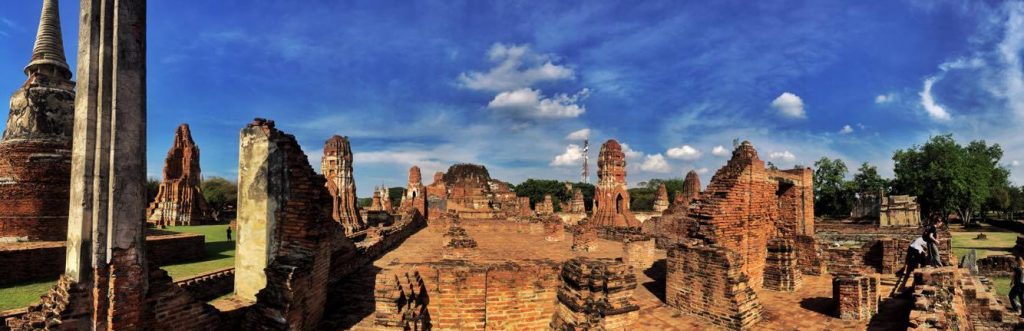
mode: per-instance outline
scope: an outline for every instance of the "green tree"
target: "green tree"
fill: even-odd
[[[1024,188],[1017,186],[1011,186],[1008,191],[1010,199],[1010,204],[1007,211],[1008,215],[1007,220],[1015,220],[1017,215],[1024,207]]]
[[[887,191],[889,185],[888,181],[879,175],[876,167],[864,162],[859,168],[853,178],[852,187],[855,193],[877,193],[881,191]]]
[[[815,214],[819,216],[825,216],[837,218],[849,216],[852,207],[853,195],[850,185],[844,180],[848,169],[844,162],[840,159],[833,160],[826,157],[823,157],[815,162],[814,179],[814,184]]]
[[[214,219],[220,222],[220,214],[229,206],[237,204],[237,184],[221,177],[212,177],[202,181],[200,185],[204,198],[212,210]]]
[[[148,178],[146,182],[147,202],[154,202],[158,193],[160,182],[157,178]]]
[[[400,205],[401,199],[404,194],[406,189],[403,187],[389,187],[388,190],[389,199],[391,200],[392,206],[397,210]]]
[[[951,134],[932,136],[924,145],[896,151],[893,157],[895,162],[894,171],[896,175],[893,185],[894,190],[902,194],[916,195],[924,213],[929,214],[935,213],[946,219],[951,212],[956,212],[965,223],[972,222],[976,212],[983,211],[992,196],[992,189],[1008,185],[1009,172],[998,165],[1003,153],[999,144],[988,145],[983,141],[973,141],[965,147],[958,145]]]
[[[654,202],[658,191],[656,188],[640,187],[642,188],[632,188],[628,189],[630,197],[630,210],[635,211],[653,211]]]
[[[650,179],[649,181],[643,182],[638,183],[638,186],[644,188],[654,190],[656,195],[658,189],[661,184],[665,184],[670,200],[675,192],[682,191],[684,186],[685,178],[672,178],[670,179]]]

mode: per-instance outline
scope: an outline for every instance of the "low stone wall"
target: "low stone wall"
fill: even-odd
[[[234,268],[230,267],[202,274],[189,278],[173,282],[174,284],[188,292],[196,299],[206,302],[227,294],[232,293],[234,286]]]
[[[330,283],[335,283],[347,277],[366,264],[371,263],[402,243],[406,239],[426,226],[426,220],[418,213],[402,215],[392,226],[377,230],[372,238],[368,236],[363,240],[353,245],[350,240],[336,240],[331,257],[330,276]]]
[[[652,238],[648,235],[643,233],[640,227],[617,227],[605,226],[597,229],[597,236],[603,239],[607,240],[620,242],[635,241],[646,241]]]
[[[56,279],[64,270],[66,251],[65,242],[60,241],[44,242],[8,243],[0,244],[0,266],[6,266],[0,269],[0,286],[37,279]],[[159,265],[165,265],[189,262],[205,258],[204,235],[160,231],[153,234],[147,235],[147,259]]]
[[[989,256],[977,260],[978,274],[991,277],[1011,277],[1013,272],[1013,267],[1016,263],[1014,255],[996,255],[994,256]]]
[[[922,234],[922,230],[917,228],[899,228],[893,227],[879,228],[871,225],[855,224],[845,224],[841,226],[826,223],[826,226],[819,226],[819,231],[815,236],[824,253],[824,257],[830,273],[869,272],[894,273],[902,269],[905,261],[906,251],[910,242]],[[951,248],[951,237],[949,231],[940,231],[939,236],[939,248],[942,261],[946,266],[955,263]]]
[[[914,273],[913,291],[914,307],[910,314],[908,329],[941,330],[968,330],[965,303],[957,288],[958,271],[952,267],[943,267],[941,268],[918,268]]]
[[[471,231],[502,232],[514,233],[537,234],[545,234],[544,222],[517,221],[505,220],[471,220],[463,219],[459,221],[459,225]]]

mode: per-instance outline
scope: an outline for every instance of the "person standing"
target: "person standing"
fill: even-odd
[[[1018,255],[1015,259],[1015,264],[1013,268],[1013,275],[1011,281],[1011,288],[1009,292],[1009,297],[1011,305],[1011,309],[1015,312],[1020,312],[1022,317],[1024,317],[1024,311],[1021,311],[1021,305],[1024,304],[1024,258]]]
[[[232,240],[231,233],[232,235],[232,230],[230,226],[229,225],[226,229],[226,232],[227,240],[230,241]]]
[[[938,247],[938,235],[937,237],[938,228],[943,225],[942,219],[937,216],[933,216],[931,224],[926,226],[923,237],[927,245],[929,262],[928,265],[935,267],[939,267],[943,266],[940,256],[940,253]]]

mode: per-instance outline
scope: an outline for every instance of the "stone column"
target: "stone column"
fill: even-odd
[[[74,134],[67,245],[66,276],[75,283],[93,288],[91,329],[140,329],[144,306],[143,302],[147,287],[143,224],[145,218],[146,92],[146,0],[82,0],[81,5],[78,64],[79,83],[76,90]]]

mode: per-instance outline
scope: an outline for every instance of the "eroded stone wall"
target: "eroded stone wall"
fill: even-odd
[[[703,243],[698,240],[690,240],[668,251],[665,300],[667,304],[687,314],[704,317],[712,323],[729,329],[740,330],[752,329],[755,324],[761,320],[762,307],[753,288],[748,283],[749,277],[742,272],[742,260],[737,252],[723,247]]]

